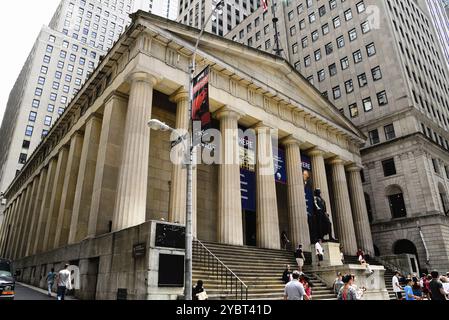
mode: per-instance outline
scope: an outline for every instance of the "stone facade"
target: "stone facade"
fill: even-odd
[[[34,153],[19,175],[7,190],[6,222],[0,231],[1,255],[15,260],[18,266],[32,270],[41,265],[58,265],[67,259],[80,267],[82,275],[94,276],[95,264],[100,258],[96,298],[111,299],[115,290],[135,280],[141,285],[144,281],[144,268],[153,268],[141,263],[135,278],[129,276],[132,269],[129,250],[140,241],[150,241],[146,224],[150,220],[164,220],[173,223],[185,216],[185,206],[173,204],[185,201],[177,196],[186,191],[182,183],[173,183],[178,179],[183,179],[182,168],[175,168],[170,159],[170,136],[163,132],[150,132],[146,122],[151,118],[162,120],[171,126],[182,126],[188,80],[188,68],[194,44],[198,30],[141,12],[134,15],[132,26],[108,54]],[[255,129],[258,159],[268,159],[267,163],[257,162],[255,191],[257,210],[255,217],[256,245],[261,248],[281,249],[280,233],[285,230],[293,234],[294,246],[302,243],[306,249],[310,246],[305,205],[301,190],[298,197],[295,190],[302,187],[300,155],[309,155],[315,164],[316,184],[324,190],[333,190],[336,195],[329,199],[337,236],[342,242],[346,254],[352,255],[357,243],[365,243],[368,254],[374,251],[369,239],[361,236],[370,233],[366,208],[361,197],[362,182],[360,174],[354,174],[354,167],[361,167],[360,146],[364,145],[366,137],[284,60],[210,34],[205,34],[197,56],[198,70],[210,65],[210,106],[216,130],[234,129],[240,126]],[[202,164],[196,164],[195,179],[194,224],[198,239],[243,245],[247,242],[242,210],[238,168],[231,164]],[[285,149],[289,184],[282,185],[275,183],[273,147],[276,142]],[[220,151],[225,158],[231,157],[237,146],[235,138],[225,138]],[[156,288],[146,295],[133,289],[131,297],[136,299],[158,297]],[[113,251],[120,255],[117,266],[107,264]],[[331,170],[330,179],[326,178],[326,167]],[[101,265],[105,249],[106,266]],[[121,274],[114,274],[113,269],[117,267]],[[110,269],[112,281],[106,280]],[[277,136],[273,136],[273,129],[277,129]],[[150,265],[156,262],[150,257]],[[82,290],[86,283],[81,281]]]

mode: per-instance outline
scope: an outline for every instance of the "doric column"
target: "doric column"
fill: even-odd
[[[122,154],[128,97],[123,95],[118,92],[115,92],[105,99],[105,108],[103,118],[95,177],[93,192],[92,203],[89,218],[88,237],[93,237],[110,232],[111,224],[113,217],[115,201],[117,194],[117,186]]]
[[[20,236],[20,229],[22,222],[22,220],[24,209],[26,202],[27,195],[29,192],[28,188],[22,192],[18,201],[19,202],[18,209],[15,216],[14,221],[12,225],[12,234],[11,241],[12,239],[9,249],[9,253],[8,257],[10,257],[13,261],[16,257],[15,254],[17,246]]]
[[[362,183],[360,174],[362,169],[355,165],[353,165],[347,168],[349,179],[349,192],[351,200],[353,217],[356,238],[358,247],[371,255],[374,255],[374,249],[371,231]]]
[[[117,231],[141,224],[146,221],[146,207],[148,176],[149,153],[150,147],[150,130],[147,123],[151,117],[152,112],[153,88],[156,83],[156,78],[146,73],[134,73],[131,78],[131,86],[126,120],[122,158],[118,182],[117,195],[114,212],[112,230]]]
[[[288,201],[288,209],[289,217],[290,235],[291,241],[295,248],[301,243],[307,249],[310,245],[310,237],[309,230],[305,197],[304,179],[302,171],[302,164],[301,157],[300,142],[293,137],[289,137],[281,142],[285,145],[286,155],[287,183]]]
[[[48,168],[46,180],[44,190],[43,198],[41,207],[39,211],[39,217],[37,227],[35,240],[33,249],[31,254],[37,254],[43,252],[43,246],[46,226],[47,224],[48,212],[50,208],[51,202],[52,192],[55,176],[57,164],[57,158],[52,158],[49,163]]]
[[[344,161],[337,157],[330,161],[332,168],[332,182],[334,198],[334,211],[335,222],[338,238],[343,247],[343,252],[348,255],[354,255],[357,251],[357,245],[352,214],[347,182],[344,164]]]
[[[99,147],[100,137],[102,125],[102,118],[98,115],[94,114],[89,119],[86,124],[80,163],[77,180],[72,214],[70,226],[69,239],[68,243],[71,244],[77,243],[83,240],[87,237],[89,217],[91,207],[94,181],[96,169],[96,165]]]
[[[4,241],[1,245],[1,250],[0,252],[1,256],[7,258],[8,256],[8,250],[11,244],[11,233],[12,225],[14,221],[14,217],[17,210],[17,205],[18,203],[17,198],[12,204],[8,213],[8,215],[5,226],[6,226],[5,231],[4,237]]]
[[[43,168],[40,174],[38,186],[37,191],[36,199],[31,210],[31,221],[29,234],[26,243],[25,256],[29,256],[32,252],[31,252],[34,248],[34,244],[36,240],[37,234],[36,236],[37,227],[39,220],[39,216],[42,203],[44,195],[45,185],[47,177],[47,168]]]
[[[61,200],[62,192],[67,164],[68,157],[69,151],[69,147],[63,146],[59,152],[58,157],[54,182],[53,184],[50,208],[48,212],[47,224],[45,230],[44,242],[43,249],[44,252],[54,249],[53,247],[54,243],[58,217]]]
[[[257,185],[257,246],[261,248],[272,249],[280,249],[280,241],[279,222],[277,202],[276,185],[274,171],[273,147],[272,143],[271,128],[261,124],[255,128],[257,133],[257,174],[256,172]]]
[[[182,164],[173,164],[171,184],[171,191],[169,209],[169,222],[177,222],[181,224],[185,224],[186,218],[186,194],[187,172],[185,168]],[[189,127],[189,97],[188,92],[184,89],[180,89],[169,99],[173,102],[177,104],[176,123],[176,129],[180,130],[181,135],[183,130],[188,131]],[[181,154],[184,150],[184,145],[180,142],[172,151],[172,153]]]
[[[31,224],[34,205],[37,199],[37,194],[39,182],[39,177],[36,176],[33,180],[31,190],[30,197],[27,206],[25,210],[25,217],[23,223],[23,228],[20,245],[19,246],[17,255],[20,258],[24,257],[26,252],[26,248],[28,240]]]
[[[331,203],[330,198],[329,187],[327,179],[327,175],[325,165],[324,156],[324,152],[318,148],[314,148],[307,154],[311,157],[312,173],[313,177],[312,178],[314,190],[319,189],[321,190],[321,194],[322,198],[326,203],[326,208],[328,212],[332,225],[332,231],[335,235],[335,227],[333,221],[333,217]]]
[[[227,107],[224,107],[216,113],[217,118],[220,122],[221,137],[220,150],[220,158],[218,188],[219,186],[218,197],[218,211],[217,226],[218,242],[225,244],[243,246],[243,228],[241,196],[240,171],[239,156],[239,141],[238,120],[241,116],[236,112]]]
[[[72,215],[77,181],[81,157],[83,142],[83,136],[82,132],[76,132],[71,139],[66,168],[64,175],[64,182],[62,188],[62,195],[58,212],[57,219],[56,232],[53,247],[56,248],[61,247],[67,244],[70,230],[71,219]]]

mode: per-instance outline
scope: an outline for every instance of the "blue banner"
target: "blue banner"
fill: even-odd
[[[310,216],[312,216],[314,212],[314,200],[313,179],[312,166],[310,157],[309,157],[305,155],[301,155],[302,167],[305,189],[305,196],[306,200],[307,214]]]
[[[275,149],[275,150],[273,150],[274,159],[274,163],[275,179],[277,183],[286,184],[287,184],[286,164],[285,159],[285,151],[281,149]],[[277,156],[276,154],[276,150],[277,150]]]
[[[255,172],[250,171],[243,169],[240,170],[241,182],[241,189],[242,209],[244,210],[256,212],[256,176]]]

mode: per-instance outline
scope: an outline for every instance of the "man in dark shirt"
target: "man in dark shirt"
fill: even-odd
[[[430,281],[431,299],[434,300],[440,301],[444,300],[447,300],[443,286],[442,282],[439,279],[439,275],[437,271],[433,271],[431,272],[432,280]]]

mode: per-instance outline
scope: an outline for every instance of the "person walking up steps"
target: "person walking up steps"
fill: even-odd
[[[298,245],[298,247],[295,253],[295,257],[298,265],[298,270],[301,274],[302,273],[302,269],[305,263],[305,257],[302,249],[302,245]]]

